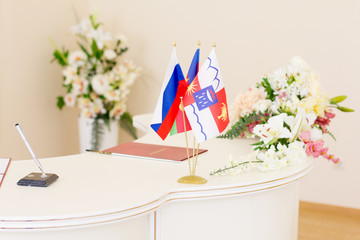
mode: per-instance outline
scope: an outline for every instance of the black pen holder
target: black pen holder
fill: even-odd
[[[59,178],[58,175],[51,173],[46,173],[47,176],[44,178],[40,177],[42,176],[42,173],[36,173],[32,172],[17,182],[17,185],[23,186],[42,187],[47,187],[57,180]]]

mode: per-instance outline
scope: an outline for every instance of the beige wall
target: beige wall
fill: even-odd
[[[20,123],[27,137],[38,157],[46,157],[69,154],[78,152],[76,113],[75,109],[66,109],[61,113],[56,107],[56,96],[63,93],[61,86],[61,68],[55,64],[50,64],[53,49],[48,40],[49,36],[60,45],[76,46],[69,33],[69,27],[74,23],[73,4],[71,0],[57,1],[33,0],[29,1],[23,0],[0,0],[1,8],[0,36],[2,43],[0,47],[0,89],[1,93],[0,98],[0,134],[0,153],[2,157],[9,156],[15,159],[27,159],[31,157],[13,125]],[[88,0],[75,1],[80,15],[88,14]]]
[[[104,22],[107,29],[114,33],[121,32],[128,36],[130,43],[130,50],[127,57],[135,60],[143,69],[143,76],[133,85],[128,106],[133,114],[145,113],[153,111],[170,54],[172,41],[176,40],[179,59],[185,73],[186,72],[198,40],[202,40],[201,61],[208,55],[212,42],[217,41],[217,52],[230,101],[240,92],[255,84],[263,74],[286,64],[289,58],[294,55],[299,55],[306,59],[320,74],[323,88],[332,95],[345,94],[349,96],[346,104],[356,109],[356,113],[348,114],[339,113],[330,127],[337,138],[337,143],[327,138],[327,143],[331,151],[337,154],[345,163],[343,169],[336,169],[324,159],[317,159],[313,170],[302,182],[301,199],[311,201],[360,208],[360,177],[358,173],[360,162],[357,158],[358,137],[360,133],[360,111],[358,107],[360,84],[358,70],[360,66],[360,14],[360,1],[354,0],[336,1],[324,0],[314,1],[310,0],[300,1],[272,0],[202,1],[186,0],[178,1],[160,0],[146,1],[84,0],[73,1],[80,16],[85,17],[91,9],[98,8],[100,19]],[[44,157],[71,154],[78,152],[76,110],[66,109],[61,112],[55,108],[55,97],[64,91],[60,85],[60,68],[55,64],[49,64],[52,50],[46,39],[51,36],[59,45],[71,46],[73,39],[68,33],[68,29],[74,22],[71,1],[9,1],[0,0],[1,6],[0,85],[0,156],[11,156],[16,159],[30,158],[13,125],[17,122],[21,122],[27,135],[39,157]]]

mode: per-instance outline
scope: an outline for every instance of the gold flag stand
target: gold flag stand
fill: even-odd
[[[205,178],[195,175],[197,162],[199,149],[200,144],[198,144],[196,154],[195,156],[195,136],[194,139],[194,145],[192,155],[192,161],[191,161],[189,153],[188,139],[187,135],[185,118],[184,109],[183,99],[181,96],[181,101],[180,110],[182,111],[184,126],[185,137],[186,141],[187,157],[188,157],[189,169],[190,175],[184,176],[177,180],[179,183],[188,184],[204,184],[208,182]]]

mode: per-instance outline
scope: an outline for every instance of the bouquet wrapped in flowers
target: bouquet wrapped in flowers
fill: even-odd
[[[230,108],[231,129],[219,138],[230,138],[244,137],[251,138],[258,137],[260,141],[254,144],[254,151],[247,155],[241,156],[239,161],[232,160],[224,167],[209,173],[213,175],[221,175],[228,172],[236,174],[248,169],[253,165],[257,166],[264,171],[278,169],[285,166],[300,163],[308,156],[316,158],[321,156],[336,164],[341,160],[330,153],[323,140],[323,135],[328,134],[335,139],[334,135],[327,129],[335,114],[332,109],[337,109],[344,112],[350,112],[354,110],[339,105],[347,96],[339,96],[331,98],[321,91],[317,75],[301,57],[292,57],[289,66],[279,69],[265,76],[256,88],[252,88],[244,94],[238,95]]]
[[[126,110],[126,102],[130,87],[138,76],[140,69],[131,61],[126,61],[119,62],[119,57],[128,50],[125,37],[119,36],[113,38],[109,32],[103,32],[102,24],[97,22],[96,15],[90,15],[90,18],[82,21],[70,29],[72,33],[77,39],[79,50],[70,52],[65,49],[61,50],[53,43],[55,49],[53,54],[54,58],[63,68],[63,86],[66,90],[65,95],[57,97],[57,105],[60,110],[65,106],[72,107],[77,105],[80,109],[80,116],[95,119],[94,124],[101,118],[109,128],[111,119],[119,120],[121,126],[126,130],[134,137],[136,137],[135,130],[132,125],[132,117]]]

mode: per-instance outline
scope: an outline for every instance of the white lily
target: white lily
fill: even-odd
[[[287,115],[284,113],[281,114],[270,118],[269,119],[267,124],[260,124],[254,127],[254,134],[255,134],[260,137],[264,144],[268,144],[271,141],[275,139],[275,140],[281,138],[292,138],[292,135],[290,131],[285,127],[284,126],[284,120]]]
[[[295,117],[291,116],[286,116],[285,118],[285,122],[290,128],[292,136],[289,140],[289,142],[293,142],[301,131],[305,131],[312,128],[311,127],[311,126],[314,122],[316,118],[316,115],[311,113],[309,114],[305,113],[304,109],[299,107],[297,110],[297,113]]]

